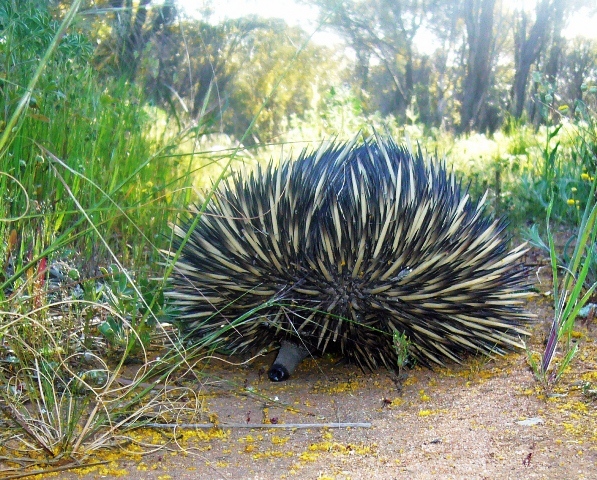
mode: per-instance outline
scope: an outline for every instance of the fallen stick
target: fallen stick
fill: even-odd
[[[270,428],[293,429],[318,428],[371,428],[372,424],[368,422],[360,423],[352,423],[302,423],[280,424],[246,423],[223,423],[189,424],[185,423],[181,424],[172,424],[150,423],[139,425],[139,427],[162,428],[193,428],[202,429],[219,428],[223,429],[228,428]]]

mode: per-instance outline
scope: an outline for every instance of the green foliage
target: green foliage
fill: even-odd
[[[62,22],[55,21],[47,2],[31,1],[2,3],[0,12],[2,25],[0,93],[0,293],[0,336],[1,340],[0,397],[11,426],[3,444],[59,464],[69,458],[82,458],[105,445],[115,434],[136,426],[140,417],[156,406],[157,398],[165,393],[141,385],[150,377],[164,382],[163,369],[146,355],[151,333],[163,305],[157,283],[147,280],[162,257],[156,245],[167,246],[167,221],[177,210],[187,184],[175,176],[180,157],[171,157],[166,135],[156,131],[150,111],[145,108],[140,87],[99,78],[89,64],[90,42],[80,35],[65,32],[81,1],[75,1]],[[135,354],[143,366],[129,386],[119,385],[124,363]],[[184,361],[175,345],[172,353],[177,359],[166,370]],[[134,276],[124,266],[135,268]],[[109,262],[117,267],[102,268]]]
[[[538,380],[548,389],[558,381],[576,354],[578,347],[571,339],[577,315],[593,294],[597,285],[597,203],[595,199],[597,180],[595,149],[597,142],[597,116],[591,107],[580,101],[576,103],[576,123],[571,148],[563,151],[561,142],[554,140],[562,128],[562,124],[549,131],[542,154],[541,176],[532,186],[536,192],[541,188],[541,193],[552,196],[547,208],[546,231],[547,242],[543,241],[536,225],[527,232],[530,242],[548,252],[551,260],[553,281],[554,317],[544,352],[538,355],[529,352],[529,362]],[[566,225],[576,224],[576,231],[566,242],[561,250],[557,250],[550,225],[550,220],[554,211],[560,212],[560,217]],[[559,346],[563,350],[559,360],[553,367]]]
[[[395,331],[393,335],[393,345],[397,355],[397,365],[399,374],[401,374],[403,369],[407,366],[412,359],[410,357],[409,350],[411,345],[411,341],[404,333]]]
[[[587,303],[597,286],[596,282],[583,292],[583,288],[590,268],[593,261],[594,247],[597,236],[597,203],[594,199],[597,183],[594,179],[589,199],[578,230],[577,239],[570,261],[565,265],[563,277],[560,281],[558,256],[549,223],[551,203],[547,215],[547,232],[553,279],[554,317],[544,352],[540,356],[540,361],[536,361],[533,354],[529,352],[529,362],[538,380],[548,389],[558,381],[576,354],[578,347],[572,340],[572,334],[576,318],[582,307]],[[556,352],[557,347],[563,343],[563,356],[555,368],[551,368]]]
[[[540,208],[550,205],[545,199],[552,195],[553,201],[550,208],[551,217],[566,226],[581,226],[582,214],[593,200],[591,190],[597,170],[597,116],[593,108],[597,103],[597,91],[588,100],[592,103],[576,102],[575,129],[568,129],[566,135],[572,140],[567,146],[560,141],[551,141],[560,130],[559,126],[553,130],[554,134],[548,137],[542,153],[543,165],[541,178],[527,180],[527,191],[535,195],[535,199],[541,199]],[[574,233],[566,240],[563,248],[557,252],[558,265],[568,265],[572,260],[575,244],[578,240],[578,233]],[[590,244],[586,247],[593,252],[589,263],[585,286],[587,288],[597,281],[597,258],[594,244]],[[526,232],[531,242],[547,253],[551,253],[548,243],[543,240],[536,224]]]
[[[233,63],[241,66],[232,83],[234,94],[230,96],[229,108],[224,112],[224,123],[234,127],[232,133],[238,139],[244,134],[254,117],[256,118],[252,133],[261,143],[271,141],[287,130],[291,116],[302,119],[306,111],[316,106],[318,93],[328,85],[333,74],[330,68],[329,53],[326,48],[308,43],[308,38],[301,29],[287,27],[282,23],[274,23],[269,28],[257,30],[246,42],[245,48],[237,51]],[[272,92],[273,86],[281,79],[280,84]]]
[[[54,39],[60,27],[61,23],[55,19],[46,1],[38,0],[22,0],[17,2],[13,1],[7,1],[0,3],[0,25],[2,26],[3,40],[0,47],[0,57],[3,67],[8,68],[9,77],[18,77],[28,73],[30,75],[37,66],[35,62],[44,54]],[[87,38],[76,32],[68,31],[64,35],[59,44],[55,54],[50,61],[49,66],[59,65],[63,66],[70,62],[75,69],[84,61],[88,61],[93,53],[93,48],[91,43]]]
[[[91,42],[77,34],[67,34],[61,40],[38,80],[24,112],[10,136],[10,143],[0,158],[0,187],[5,194],[1,206],[1,218],[21,218],[12,225],[24,246],[31,242],[31,237],[38,232],[40,254],[52,246],[52,252],[68,246],[86,255],[88,271],[92,271],[106,251],[92,238],[77,203],[88,212],[90,221],[110,234],[110,244],[119,246],[124,260],[149,261],[148,252],[136,251],[141,244],[131,239],[140,235],[140,231],[164,231],[168,217],[168,198],[160,193],[173,178],[174,163],[163,156],[157,161],[156,153],[164,154],[163,146],[147,135],[153,119],[143,105],[143,95],[139,87],[121,82],[114,83],[100,81],[90,65]],[[18,9],[10,9],[12,2],[4,2],[0,13],[6,41],[0,44],[0,58],[5,68],[0,100],[1,126],[8,124],[32,74],[42,49],[48,46],[58,27],[50,12],[41,6],[47,3],[29,0]],[[162,201],[159,207],[154,203],[159,197]],[[157,234],[151,241],[160,240]],[[24,271],[18,267],[15,273]]]
[[[318,104],[313,108],[307,110],[302,118],[296,115],[292,116],[289,129],[284,138],[289,142],[313,139],[323,139],[335,136],[342,138],[352,138],[357,132],[362,131],[364,135],[371,134],[373,127],[381,127],[382,123],[378,116],[369,116],[364,114],[361,100],[356,96],[352,90],[344,86],[340,87],[331,86],[325,93]]]
[[[241,139],[251,124],[251,135],[246,136],[245,144],[266,143],[285,131],[292,115],[302,116],[306,110],[315,106],[320,91],[327,87],[331,78],[336,76],[330,49],[310,43],[306,34],[301,29],[288,27],[282,20],[247,17],[214,24],[197,20],[186,20],[168,25],[152,36],[138,63],[136,83],[144,86],[148,101],[175,116],[179,129],[201,116],[201,122],[212,130]],[[102,42],[94,61],[105,73],[109,72],[114,58],[114,38]]]
[[[103,335],[108,342],[108,347],[115,351],[110,354],[120,354],[125,350],[131,355],[135,355],[149,346],[151,338],[150,334],[155,328],[157,320],[167,320],[162,313],[163,309],[163,296],[161,292],[156,290],[155,286],[146,279],[135,279],[134,288],[130,281],[131,276],[120,270],[117,265],[112,265],[108,268],[99,267],[103,274],[103,282],[100,287],[103,298],[99,299],[111,307],[112,313],[107,315],[107,319],[97,327],[99,333]],[[147,308],[152,305],[152,312]]]

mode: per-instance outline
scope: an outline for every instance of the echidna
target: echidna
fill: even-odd
[[[212,345],[233,354],[281,343],[282,349],[268,376],[274,381],[285,380],[305,355],[336,351],[365,368],[393,367],[397,358],[392,336],[396,331],[407,338],[411,357],[424,365],[441,364],[447,359],[459,362],[465,353],[500,353],[522,345],[528,318],[521,305],[526,292],[525,269],[518,261],[525,251],[523,245],[508,252],[505,220],[494,219],[483,211],[486,195],[476,203],[444,163],[425,160],[420,150],[415,155],[389,138],[376,137],[359,145],[354,142],[324,146],[313,152],[303,151],[297,160],[259,168],[248,176],[234,175],[220,188],[191,233],[192,218],[174,230],[177,249],[188,236],[172,275],[168,296],[180,310],[179,324],[190,337],[207,341]]]

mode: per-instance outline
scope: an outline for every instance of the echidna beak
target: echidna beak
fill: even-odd
[[[275,364],[269,369],[268,375],[269,379],[274,382],[278,382],[287,380],[290,376],[290,373],[283,365]]]
[[[271,381],[278,382],[287,380],[294,371],[301,361],[309,355],[309,351],[304,347],[288,341],[281,341],[281,347],[275,361],[268,372],[268,376]]]

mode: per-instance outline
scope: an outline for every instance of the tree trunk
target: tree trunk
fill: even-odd
[[[353,47],[355,51],[356,55],[356,60],[355,76],[360,88],[361,94],[363,94],[368,90],[369,73],[370,53],[363,47],[357,45]]]
[[[466,69],[463,87],[460,124],[458,129],[462,132],[468,131],[479,122],[479,113],[486,97],[490,82],[492,62],[494,9],[496,0],[464,0],[464,15],[467,32],[468,50]]]
[[[147,6],[151,0],[140,0],[136,13],[129,26],[128,36],[124,39],[124,43],[122,48],[120,60],[120,71],[130,80],[134,80],[142,51],[147,41],[143,38],[143,27],[147,18]]]
[[[527,19],[524,11],[521,15],[521,19],[516,36],[516,68],[512,96],[513,114],[515,118],[520,118],[522,115],[526,98],[526,90],[528,82],[528,78],[532,64],[537,60],[544,46],[549,23],[551,5],[549,0],[542,0],[537,5],[537,9],[536,20],[527,37],[526,32]]]
[[[564,24],[564,0],[554,0],[553,10],[554,14],[554,24],[552,42],[547,63],[545,67],[545,74],[548,81],[552,84],[556,83],[561,58],[565,42],[562,36],[562,31]]]

